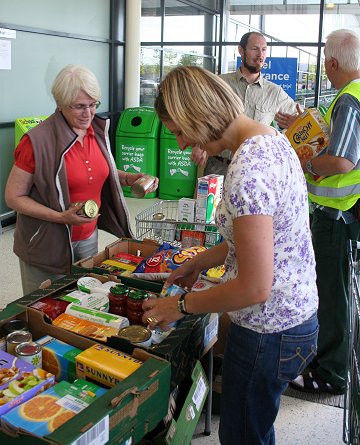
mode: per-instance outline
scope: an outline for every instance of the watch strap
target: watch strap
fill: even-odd
[[[317,175],[314,171],[312,161],[312,159],[310,159],[306,162],[305,167],[306,165],[306,170],[313,175]]]
[[[181,295],[177,303],[179,312],[180,312],[185,315],[191,315],[191,313],[187,312],[185,302],[185,297],[188,293],[189,292],[185,292],[185,293]]]

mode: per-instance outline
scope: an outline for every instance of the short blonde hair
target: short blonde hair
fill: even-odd
[[[242,113],[244,109],[241,99],[237,96],[228,84],[218,76],[202,68],[194,66],[181,66],[171,70],[161,83],[159,87],[158,95],[155,101],[155,110],[162,121],[171,120],[179,126],[184,134],[201,145],[219,139],[234,119]]]
[[[82,65],[67,65],[57,75],[53,83],[51,91],[55,101],[58,107],[62,107],[71,105],[78,95],[80,91],[83,91],[95,101],[99,101],[101,97],[101,91],[97,80],[94,74],[89,69]]]

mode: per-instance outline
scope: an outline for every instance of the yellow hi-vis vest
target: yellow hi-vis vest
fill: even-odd
[[[309,197],[311,201],[317,204],[345,211],[351,208],[360,197],[360,170],[353,170],[347,173],[334,175],[315,181],[312,175],[306,173],[306,177]],[[332,112],[336,102],[342,94],[350,94],[360,101],[360,79],[356,79],[348,84],[340,91],[332,102],[324,117],[327,124],[330,125]]]

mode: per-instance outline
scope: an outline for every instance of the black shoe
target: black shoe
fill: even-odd
[[[310,372],[301,375],[289,383],[290,387],[302,392],[309,393],[318,394],[323,393],[327,393],[335,395],[341,395],[345,393],[345,388],[336,388],[331,384],[321,379],[320,377],[316,376],[310,371]]]

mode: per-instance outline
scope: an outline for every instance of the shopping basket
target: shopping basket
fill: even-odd
[[[360,242],[353,241],[349,241],[349,336],[349,342],[348,363],[345,398],[344,405],[344,418],[343,439],[346,444],[351,445],[356,445],[360,444],[360,286]]]
[[[136,232],[136,237],[138,240],[149,239],[155,240],[159,243],[167,242],[177,247],[186,247],[183,242],[185,233],[188,235],[193,234],[193,245],[204,245],[208,247],[218,244],[221,240],[220,234],[214,224],[208,224],[178,221],[178,200],[163,200],[155,203],[135,216]]]

